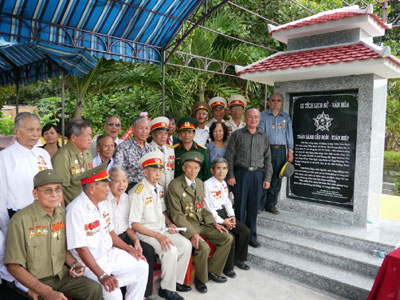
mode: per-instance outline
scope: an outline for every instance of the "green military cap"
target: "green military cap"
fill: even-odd
[[[197,162],[201,165],[203,163],[204,159],[204,157],[202,153],[195,151],[191,151],[184,153],[180,158],[183,164],[187,161],[193,161]]]
[[[82,185],[103,181],[109,182],[111,180],[107,171],[107,163],[104,163],[94,168],[88,170],[79,176],[76,177],[75,180],[80,180]]]
[[[45,184],[54,183],[62,183],[63,181],[56,171],[52,169],[47,169],[39,172],[33,177],[34,188],[36,188]]]
[[[280,177],[289,177],[293,175],[294,171],[294,166],[290,162],[286,162],[282,168],[279,174]]]
[[[206,102],[198,101],[199,102],[195,102],[192,107],[192,111],[193,115],[199,110],[201,109],[206,110],[209,114],[210,112],[210,108],[208,104]]]
[[[179,120],[177,124],[178,131],[187,129],[190,130],[195,130],[198,124],[196,120],[194,118],[188,117],[184,117]]]

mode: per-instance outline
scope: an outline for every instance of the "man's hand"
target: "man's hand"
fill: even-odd
[[[100,282],[104,287],[107,292],[111,292],[118,288],[118,280],[112,275],[105,275],[100,281]]]
[[[233,186],[237,183],[236,182],[235,178],[229,178],[227,181],[228,185]]]
[[[287,155],[287,161],[292,162],[293,160],[293,153],[292,152],[288,152]]]
[[[68,300],[67,297],[65,297],[63,293],[52,290],[42,296],[44,300]]]
[[[71,277],[75,278],[77,277],[81,277],[83,274],[85,269],[86,268],[79,263],[76,263],[73,268],[70,269],[70,273],[69,271]]]
[[[233,229],[235,226],[235,218],[233,217],[228,218],[224,219],[223,223],[222,224],[229,230]]]
[[[193,236],[192,234],[191,240],[192,246],[196,249],[200,248],[199,247],[199,241],[202,240],[203,240],[200,236],[199,234],[194,234]]]
[[[166,251],[170,250],[171,246],[174,246],[173,242],[167,236],[163,234],[160,233],[155,237],[160,244],[163,252],[168,252]]]
[[[139,260],[141,259],[146,260],[140,251],[134,248],[133,246],[129,245],[129,247],[127,251],[130,254],[135,258],[137,259],[135,260]]]
[[[175,229],[178,227],[174,224],[170,223],[168,227],[168,231],[171,235],[172,234],[179,232]]]
[[[266,181],[263,181],[263,189],[269,189],[270,187],[270,182]]]
[[[140,241],[137,237],[134,243],[134,249],[135,249],[142,254],[143,252],[143,250],[140,244]]]
[[[225,232],[227,233],[228,231],[225,227],[221,225],[216,222],[214,222],[213,225],[218,231],[222,233]]]

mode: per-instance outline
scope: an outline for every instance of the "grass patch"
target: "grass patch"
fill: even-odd
[[[385,151],[384,154],[384,166],[396,167],[400,167],[400,151]]]

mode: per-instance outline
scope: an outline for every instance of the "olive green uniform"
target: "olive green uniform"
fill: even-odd
[[[50,286],[55,290],[61,292],[67,296],[79,299],[102,299],[102,293],[100,285],[86,277],[72,278],[69,274],[69,269],[64,265],[66,254],[65,215],[65,209],[62,207],[55,208],[53,218],[42,208],[38,201],[34,201],[33,203],[15,214],[8,224],[6,242],[6,251],[4,264],[16,264],[20,265],[24,268],[32,275],[43,283]]]
[[[69,142],[58,150],[52,159],[53,169],[60,175],[63,180],[63,195],[66,206],[82,192],[81,184],[79,180],[74,179],[89,169],[93,167],[92,162],[92,156],[89,150],[84,150],[81,155],[76,147],[70,142]]]
[[[204,181],[210,178],[211,176],[209,164],[208,160],[208,156],[206,148],[200,145],[193,141],[192,147],[188,150],[186,150],[181,142],[173,146],[175,149],[175,178],[183,174],[182,167],[182,162],[180,158],[184,153],[191,151],[195,151],[200,153],[204,155],[204,160],[202,164],[200,172],[199,172],[197,177],[202,180]]]
[[[187,183],[183,174],[170,183],[168,190],[168,200],[170,216],[174,224],[179,227],[187,227],[186,232],[181,232],[183,236],[189,239],[195,234],[199,234],[216,247],[216,249],[207,264],[210,248],[205,241],[200,241],[195,256],[196,276],[200,281],[204,283],[208,281],[208,271],[218,275],[221,275],[229,253],[232,241],[232,237],[227,233],[221,233],[212,225],[215,221],[213,215],[205,207],[203,182],[197,178],[195,179],[196,188],[195,192]]]

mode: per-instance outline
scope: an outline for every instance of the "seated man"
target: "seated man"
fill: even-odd
[[[231,201],[229,198],[229,192],[226,181],[224,181],[228,171],[228,165],[226,159],[222,158],[216,158],[212,164],[211,172],[214,176],[206,181],[204,182],[205,196],[205,201],[207,209],[212,213],[217,223],[224,225],[229,231],[232,236],[233,240],[228,258],[223,271],[225,275],[232,278],[236,277],[236,273],[234,271],[234,264],[243,270],[248,270],[250,267],[243,262],[247,260],[248,246],[250,231],[245,225],[238,222],[237,223]]]
[[[98,155],[93,158],[93,167],[95,167],[102,164],[103,163],[107,163],[107,170],[111,170],[110,169],[114,163],[114,159],[112,158],[114,151],[115,148],[113,140],[111,136],[107,135],[100,135],[97,139],[97,144],[96,148],[98,153]]]
[[[123,241],[132,246],[144,255],[149,265],[149,271],[145,295],[146,298],[152,294],[153,280],[153,268],[156,256],[155,252],[152,246],[138,239],[136,233],[129,225],[129,217],[131,202],[125,192],[128,186],[128,181],[126,172],[122,166],[115,165],[108,171],[111,179],[110,186],[110,191],[106,201],[104,202],[107,210],[110,214],[111,220],[114,226],[114,231]]]
[[[205,207],[203,182],[200,179],[196,178],[203,162],[203,155],[198,152],[191,151],[183,154],[181,157],[183,165],[182,168],[184,174],[178,177],[171,182],[168,189],[168,200],[171,219],[178,227],[186,227],[187,230],[181,234],[191,240],[192,245],[195,249],[195,260],[196,272],[194,281],[197,290],[202,293],[206,293],[207,289],[206,282],[210,279],[216,282],[224,282],[228,279],[221,274],[227,259],[232,241],[232,237],[228,234],[228,230],[223,226],[217,223],[212,215]],[[216,249],[214,253],[207,263],[208,257],[211,249],[201,236],[212,243]]]
[[[144,178],[129,193],[129,197],[131,201],[131,208],[129,219],[133,229],[137,231],[140,238],[153,246],[161,261],[161,281],[160,285],[159,296],[171,300],[179,300],[183,299],[180,295],[176,293],[176,289],[183,291],[190,291],[189,287],[183,285],[184,279],[190,258],[192,249],[191,243],[181,235],[177,234],[176,227],[169,219],[167,215],[163,188],[159,183],[162,178],[164,168],[162,154],[161,152],[156,151],[145,154],[139,161],[139,165],[144,169]]]
[[[22,284],[30,290],[29,295],[46,299],[66,299],[65,296],[81,299],[102,299],[101,287],[95,282],[83,276],[84,268],[66,249],[65,220],[65,209],[60,206],[62,199],[62,179],[53,169],[40,171],[33,179],[34,185],[33,196],[35,200],[32,204],[17,212],[10,221],[7,229],[5,263],[10,273]],[[70,266],[70,270],[66,265]]]
[[[83,192],[67,207],[66,227],[68,248],[78,261],[87,266],[84,275],[101,283],[103,292],[103,300],[114,299],[122,300],[122,294],[119,287],[126,286],[125,300],[143,300],[148,274],[148,265],[140,251],[122,241],[114,231],[109,212],[105,209],[103,201],[107,199],[109,191],[109,176],[106,169],[106,163],[85,172],[76,179],[81,180]]]

